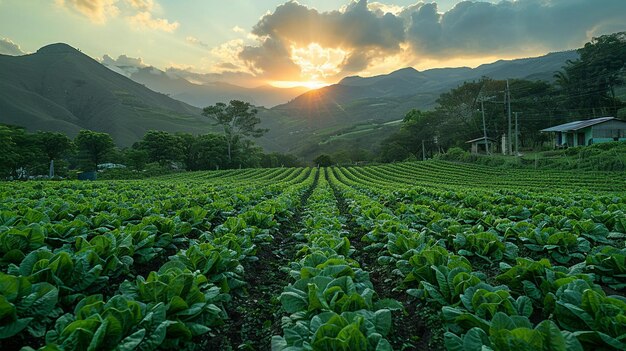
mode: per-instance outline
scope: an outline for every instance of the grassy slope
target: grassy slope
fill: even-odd
[[[74,135],[81,129],[89,129],[111,133],[118,144],[126,146],[140,139],[146,130],[153,129],[196,132],[208,130],[209,123],[199,114],[201,110],[150,90],[145,87],[109,70],[91,58],[64,44],[55,44],[41,49],[35,54],[18,57],[0,56],[0,122],[25,126],[30,130],[55,130]]]

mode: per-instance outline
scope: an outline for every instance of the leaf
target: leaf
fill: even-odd
[[[462,339],[458,336],[450,332],[445,332],[444,337],[444,342],[446,350],[451,351],[464,351],[463,339]]]
[[[380,333],[380,334],[384,336],[388,334],[391,328],[392,324],[392,316],[390,311],[386,309],[376,311],[374,314],[375,316],[375,323],[376,331]]]
[[[543,341],[544,349],[547,351],[569,351],[563,335],[557,326],[553,321],[548,320],[544,320],[534,329],[541,333]]]
[[[133,350],[141,343],[144,338],[146,334],[146,330],[142,328],[130,335],[121,340],[116,349],[120,351],[129,351]]]
[[[490,345],[489,339],[486,333],[481,329],[477,327],[470,329],[467,333],[463,338],[463,349],[467,351],[480,351],[483,349],[483,345],[488,346]]]
[[[308,303],[307,299],[305,297],[301,296],[294,292],[287,291],[280,294],[280,300],[284,310],[288,313],[293,313],[307,309]]]
[[[533,309],[532,302],[530,298],[526,296],[520,296],[516,301],[518,315],[529,317],[532,315]]]
[[[33,318],[21,318],[23,319],[18,319],[6,325],[0,326],[0,339],[3,339],[11,337],[15,335],[24,329],[31,322]]]

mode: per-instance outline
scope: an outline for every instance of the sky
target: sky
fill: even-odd
[[[405,67],[413,67],[419,70],[441,67],[475,66],[501,59],[539,56],[551,52],[579,48],[595,36],[626,30],[626,0],[477,0],[469,1],[447,0],[426,1],[406,0],[301,0],[297,1],[251,0],[0,0],[0,54],[17,55],[36,52],[40,47],[57,42],[67,43],[109,66],[132,67],[152,66],[195,82],[222,81],[249,87],[267,84],[282,87],[302,85],[314,87],[337,82],[343,77],[355,75],[368,76],[387,73]]]

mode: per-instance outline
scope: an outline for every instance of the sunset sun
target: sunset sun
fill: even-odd
[[[310,81],[273,81],[269,82],[270,85],[279,88],[287,88],[304,87],[312,90],[321,88],[330,85],[330,83],[319,81],[312,80]]]

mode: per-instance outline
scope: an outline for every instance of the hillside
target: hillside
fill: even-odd
[[[22,56],[8,56],[0,55],[0,122],[21,125],[32,131],[41,130],[61,131],[73,136],[81,129],[89,129],[110,133],[119,145],[127,146],[140,139],[147,130],[152,129],[172,131],[190,131],[207,130],[208,124],[205,118],[201,116],[199,109],[150,90],[146,87],[108,69],[101,64],[66,44],[53,44],[42,48],[33,54]]]
[[[576,59],[578,54],[574,51],[547,54],[541,57],[512,60],[502,60],[472,68],[467,67],[430,69],[421,72],[411,68],[404,68],[388,74],[369,77],[346,77],[336,84],[302,94],[289,103],[277,106],[265,112],[267,116],[264,123],[281,149],[309,157],[321,152],[332,152],[350,143],[371,149],[385,136],[396,130],[398,125],[388,123],[402,119],[408,110],[415,108],[426,110],[433,108],[440,94],[460,85],[465,81],[477,80],[484,76],[496,79],[526,79],[551,81],[555,72],[561,69],[568,59]],[[352,133],[356,129],[360,129],[359,133]],[[281,125],[283,129],[275,131]]]
[[[54,130],[64,132],[72,136],[84,128],[110,133],[119,145],[127,146],[140,139],[147,130],[206,132],[211,126],[200,114],[200,109],[174,99],[180,99],[198,106],[204,106],[234,98],[252,101],[262,92],[266,99],[287,99],[286,94],[295,94],[299,88],[285,89],[266,87],[247,89],[225,83],[210,85],[199,85],[151,67],[136,69],[130,76],[138,83],[112,70],[65,44],[54,44],[42,48],[34,54],[22,56],[0,56],[0,122],[25,126],[30,130]],[[374,149],[380,140],[399,128],[397,122],[412,108],[429,109],[435,106],[436,100],[440,94],[467,81],[486,76],[498,79],[509,78],[549,79],[567,60],[577,57],[575,51],[550,54],[536,58],[499,61],[472,69],[468,67],[433,69],[420,72],[412,68],[405,68],[388,74],[371,77],[348,77],[333,85],[301,94],[287,103],[270,108],[259,108],[262,127],[271,129],[268,134],[256,141],[268,151],[293,152],[307,159],[321,152],[333,152],[340,148],[358,147],[368,149]],[[150,88],[170,95],[154,92]]]

